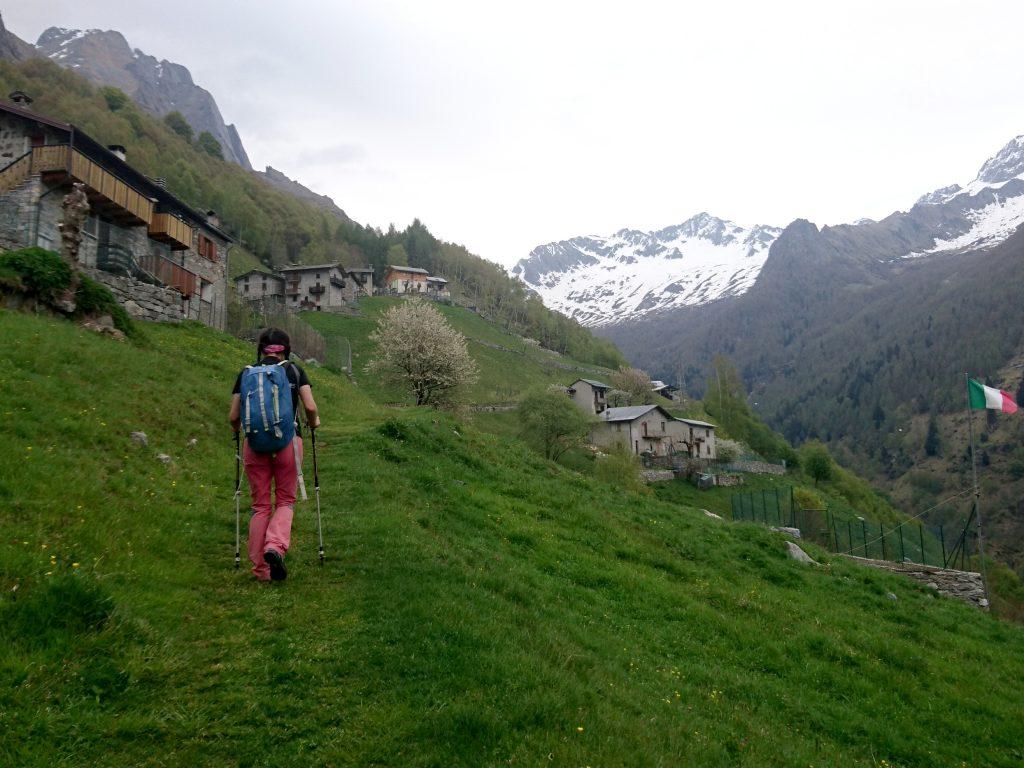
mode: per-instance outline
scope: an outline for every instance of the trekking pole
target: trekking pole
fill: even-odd
[[[316,447],[315,429],[311,428],[310,430],[312,445],[315,495],[316,497],[317,517],[319,548],[319,562],[322,567],[324,560],[324,550],[322,530],[320,503],[320,486],[318,476],[318,471]]]
[[[236,512],[235,563],[235,569],[240,569],[240,489],[241,475],[240,466],[241,462],[240,447],[240,434],[236,431],[234,435],[236,451],[235,450],[236,466],[236,478],[234,496]]]

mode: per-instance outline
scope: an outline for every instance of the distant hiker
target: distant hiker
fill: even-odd
[[[309,380],[304,370],[288,360],[290,353],[290,339],[287,332],[271,327],[262,333],[257,344],[257,365],[248,366],[239,373],[234,386],[229,419],[235,432],[241,431],[244,438],[243,461],[250,487],[253,510],[249,526],[248,552],[256,578],[262,581],[286,579],[287,574],[283,559],[289,548],[297,482],[301,476],[302,442],[297,421],[298,407],[300,400],[310,429],[316,429],[320,423]],[[275,498],[271,505],[271,482],[273,481]]]

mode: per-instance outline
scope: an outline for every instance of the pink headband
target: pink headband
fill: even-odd
[[[263,352],[267,354],[276,354],[281,353],[285,351],[285,346],[277,344],[272,344],[264,347]]]

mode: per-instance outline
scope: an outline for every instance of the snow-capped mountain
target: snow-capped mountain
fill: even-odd
[[[746,291],[756,278],[780,229],[763,225],[745,228],[702,212],[682,223],[652,232],[624,229],[608,237],[580,237],[537,247],[511,271],[541,295],[546,305],[589,325],[596,326],[672,307],[701,304]]]
[[[608,237],[580,237],[539,246],[510,271],[541,296],[546,305],[591,326],[606,326],[677,308],[699,306],[747,292],[757,280],[782,229],[760,225],[748,229],[703,213],[681,224],[651,233],[625,229]],[[1024,136],[1018,136],[983,164],[976,178],[965,186],[954,184],[923,195],[908,212],[896,212],[879,222],[867,220],[825,229],[841,232],[849,247],[876,261],[890,262],[942,253],[990,248],[1006,240],[1024,221]]]

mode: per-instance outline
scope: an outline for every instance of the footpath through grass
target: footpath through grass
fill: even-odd
[[[298,509],[288,582],[268,587],[233,569],[232,443],[224,420],[231,380],[251,350],[199,326],[147,327],[144,347],[111,342],[58,321],[0,312],[0,396],[10,436],[0,443],[0,590],[0,756],[16,766],[350,766],[619,765],[770,766],[1018,766],[1023,758],[1024,632],[890,574],[858,567],[811,548],[824,567],[806,567],[787,559],[781,539],[756,526],[722,523],[686,507],[617,490],[538,458],[519,444],[427,410],[381,408],[342,378],[318,369],[310,373],[326,423],[319,436],[327,563],[317,567],[313,501]],[[150,446],[135,446],[128,433],[145,430]]]

